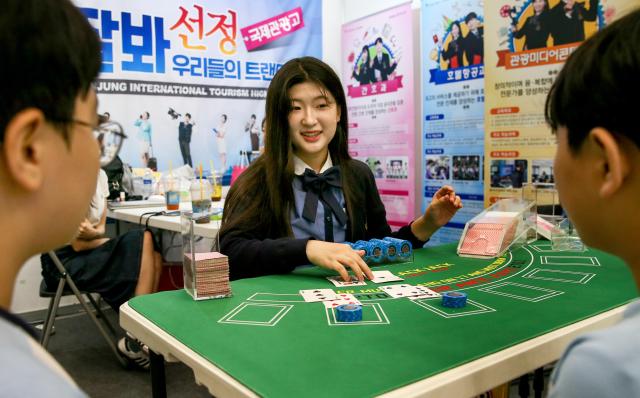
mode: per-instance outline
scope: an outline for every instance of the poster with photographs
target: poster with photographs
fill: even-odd
[[[413,220],[416,194],[415,172],[421,168],[416,165],[414,153],[415,132],[414,123],[414,96],[412,18],[411,5],[407,3],[343,25],[342,30],[342,79],[347,97],[349,125],[349,151],[352,157],[367,163],[374,175],[386,211],[389,224],[395,229]]]
[[[554,183],[553,168],[553,159],[555,151],[555,138],[545,122],[544,113],[545,100],[554,80],[567,58],[583,41],[630,9],[634,1],[622,0],[508,0],[501,2],[485,2],[486,26],[491,28],[486,33],[486,66],[485,151],[487,158],[485,165],[485,204],[489,205],[499,199],[509,197],[520,197],[522,184],[536,182]]]
[[[456,0],[424,0],[422,4],[422,28],[423,116],[422,120],[424,173],[423,180],[423,211],[429,203],[434,193],[444,184],[452,186],[463,200],[464,206],[445,227],[441,228],[430,240],[431,245],[450,242],[458,240],[466,222],[483,209],[483,190],[482,167],[484,144],[484,37],[485,27],[482,0],[473,0],[464,2]]]
[[[264,144],[263,124],[266,93],[269,83],[282,64],[291,58],[306,55],[321,57],[322,36],[321,3],[310,0],[286,0],[275,2],[258,2],[246,0],[227,2],[188,3],[176,1],[157,2],[148,0],[123,1],[74,0],[102,40],[102,70],[96,84],[99,100],[99,112],[122,125],[127,136],[120,153],[121,160],[135,167],[148,167],[166,170],[187,164],[195,167],[202,163],[207,170],[213,165],[216,170],[230,173],[232,167],[244,161],[239,152],[258,153]]]

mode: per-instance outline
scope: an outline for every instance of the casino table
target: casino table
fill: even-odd
[[[303,268],[289,274],[232,281],[233,298],[195,301],[182,290],[135,297],[120,309],[121,325],[166,359],[184,362],[194,370],[196,381],[207,386],[214,396],[320,397],[411,396],[470,396],[484,391],[557,359],[568,342],[578,334],[611,325],[619,320],[625,305],[638,295],[631,273],[618,258],[592,249],[582,252],[553,252],[549,241],[537,241],[493,259],[464,258],[456,255],[456,245],[445,245],[415,250],[412,262],[375,266],[404,278],[404,283],[425,286],[440,292],[454,290],[468,293],[467,305],[462,308],[444,308],[438,298],[412,301],[406,298],[392,299],[375,284],[345,288],[334,287],[325,277],[333,274],[317,267]],[[326,309],[322,302],[306,303],[298,293],[299,289],[331,288],[338,292],[353,293],[363,304],[363,321],[348,323],[337,322],[332,309]],[[153,354],[154,395],[163,395],[163,369],[158,372],[158,356]]]

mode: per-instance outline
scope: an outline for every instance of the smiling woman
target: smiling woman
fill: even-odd
[[[274,77],[267,91],[265,152],[237,179],[226,199],[221,232],[221,251],[229,257],[231,279],[279,273],[287,273],[299,266],[310,263],[337,272],[347,281],[349,268],[358,279],[372,278],[371,271],[361,256],[365,253],[340,242],[394,236],[411,241],[415,247],[421,247],[436,230],[447,222],[462,205],[450,187],[443,187],[435,195],[425,214],[396,232],[391,232],[372,172],[366,164],[350,157],[347,149],[348,127],[345,95],[339,78],[329,66],[314,57],[295,58],[284,64]]]

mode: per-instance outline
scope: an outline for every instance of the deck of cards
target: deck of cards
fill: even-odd
[[[217,252],[210,252],[208,253],[196,253],[195,257],[190,253],[185,253],[183,262],[184,278],[184,286],[186,291],[192,296],[194,300],[200,300],[218,298],[222,298],[231,296],[231,290],[229,282],[229,272],[228,257]]]

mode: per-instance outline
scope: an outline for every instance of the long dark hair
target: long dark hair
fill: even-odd
[[[352,191],[353,177],[349,164],[351,158],[347,151],[348,121],[345,94],[339,78],[329,65],[313,57],[303,57],[293,59],[284,64],[275,75],[267,91],[266,106],[266,132],[264,153],[241,174],[230,190],[225,201],[221,230],[221,235],[233,231],[259,230],[269,237],[279,237],[292,236],[290,224],[290,214],[294,201],[292,183],[294,178],[293,149],[289,133],[288,116],[291,110],[289,91],[293,86],[306,82],[316,83],[323,92],[330,93],[336,101],[336,105],[341,112],[335,135],[328,147],[334,165],[340,165],[343,188],[348,214],[353,214],[352,207],[354,203],[361,203],[361,199]]]

